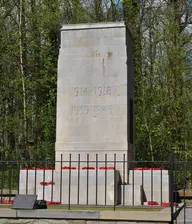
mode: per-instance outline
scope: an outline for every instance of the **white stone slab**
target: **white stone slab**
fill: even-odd
[[[116,170],[119,170],[122,179],[127,182],[127,172],[128,168],[126,162],[123,163],[123,160],[127,161],[126,160],[127,153],[123,154],[123,152],[119,153],[120,151],[121,150],[110,152],[109,153],[109,148],[114,149],[117,147],[121,148],[125,146],[124,145],[119,143],[115,144],[112,144],[108,143],[107,145],[103,143],[102,144],[96,143],[85,144],[81,143],[77,144],[64,143],[64,144],[60,143],[58,148],[69,148],[71,152],[64,152],[63,154],[61,150],[61,152],[65,161],[62,162],[62,166],[69,166],[69,159],[71,154],[71,165],[77,168],[78,168],[78,154],[80,154],[80,162],[79,166],[80,168],[88,166],[87,165],[87,160],[90,167],[97,167],[99,168],[103,166],[112,167],[116,167]],[[60,150],[57,151],[57,152],[55,165],[56,169],[60,169],[61,165],[61,159]],[[94,148],[95,146],[95,150],[88,150],[92,148]],[[131,166],[131,163],[128,163],[129,166]],[[116,156],[113,156],[115,152]],[[130,155],[131,158],[134,155]],[[96,147],[97,145],[97,149],[96,151]],[[116,162],[114,162],[115,160],[116,158]],[[104,148],[107,147],[107,149]],[[89,157],[86,156],[89,155]],[[56,146],[57,148],[57,143]],[[96,156],[97,153],[97,158]]]
[[[54,171],[50,170],[44,170],[46,171],[40,170],[20,170],[19,190],[19,193],[22,194],[37,194],[37,191],[39,184],[40,186],[40,182],[50,182],[53,180],[54,182]]]
[[[103,45],[99,46],[94,46],[90,49],[86,47],[78,48],[73,47],[69,48],[62,48],[62,46],[61,45],[60,53],[65,55],[63,56],[66,57],[68,56],[74,59],[75,58],[91,57],[92,58],[92,60],[96,61],[98,59],[102,59],[103,57],[107,57],[109,50],[110,52],[112,48],[113,50],[113,55],[116,56],[123,57],[127,55],[126,49],[124,45],[114,46]],[[92,56],[96,55],[95,56],[93,59]]]
[[[170,175],[169,177],[168,172],[166,169],[165,171],[161,173],[160,171],[152,171],[154,172],[147,171],[143,171],[143,174],[142,171],[134,171],[134,174],[132,170],[130,170],[129,173],[129,184],[138,184],[149,187],[151,189],[162,190],[160,189],[164,190],[162,191],[170,189],[169,188],[170,182]]]
[[[45,200],[51,202],[60,202],[60,197],[59,193],[56,189],[55,185],[51,185],[43,186],[39,184],[37,187],[37,192],[38,198],[36,199],[41,200]]]
[[[107,33],[109,32],[111,35],[111,31],[112,33],[114,28],[122,27],[126,27],[125,26],[124,22],[120,22],[116,23],[112,22],[106,22],[104,23],[94,23],[78,24],[73,24],[63,25],[61,29],[62,30],[68,30],[70,33],[70,30],[82,30],[91,29],[95,30],[96,34],[99,32],[97,30],[98,28],[101,33],[104,28],[106,28],[110,30]],[[113,29],[109,29],[109,28],[113,28]]]
[[[160,204],[162,202],[169,202],[170,200],[170,195],[168,190],[166,191],[155,190],[151,191],[152,190],[147,190],[147,187],[145,187],[144,194],[144,199],[148,199],[145,201],[156,201]]]
[[[74,39],[63,39],[62,44],[62,48],[68,48],[75,47],[82,48],[90,46],[107,46],[105,45],[112,46],[121,45],[125,45],[124,38],[125,37],[116,37],[112,39],[111,37],[95,38],[90,39],[89,37],[87,38],[85,38],[74,41]]]
[[[70,180],[71,184],[69,187],[69,171],[62,170],[62,177],[60,171],[56,171],[55,181],[56,181],[55,189],[57,192],[61,192],[62,196],[61,204],[69,204],[69,199],[71,204],[78,204],[87,205],[85,204],[94,205],[97,203],[99,205],[111,205],[119,203],[119,191],[118,184],[120,180],[120,176],[118,171],[108,170],[107,172],[98,170],[98,173],[94,170],[88,170],[90,171],[84,170],[71,170],[71,178]],[[116,174],[116,182],[113,180]],[[69,198],[69,190],[70,192],[70,199]],[[78,193],[79,195],[79,202],[78,199]],[[97,181],[95,180],[97,176]],[[115,197],[115,202],[113,201]]]
[[[152,174],[155,175],[162,175],[160,174],[165,175],[169,175],[170,173],[170,171],[168,170],[151,170],[153,171],[149,170],[142,170],[144,171],[140,170],[129,170],[129,173],[131,176],[134,171],[134,175],[139,175],[143,176],[141,175],[146,176],[144,175],[149,176]]]
[[[129,184],[133,184],[137,185],[139,184],[143,186],[144,192],[144,200],[147,201],[157,201],[159,204],[161,201],[167,202],[171,199],[169,199],[170,193],[170,178],[169,171],[167,170],[161,170],[163,171],[157,170],[152,170],[154,171],[146,170],[142,170],[144,171],[138,170],[130,170],[129,173]]]
[[[142,205],[143,199],[143,189],[141,185],[121,185],[121,205],[132,205],[130,206]]]
[[[160,190],[164,191],[169,190],[170,186],[169,185],[169,181],[165,181],[165,180],[161,182],[161,180],[157,179],[156,181],[155,179],[151,181],[151,179],[147,179],[146,177],[145,181],[144,179],[142,183],[142,181],[139,181],[136,179],[133,181],[128,182],[131,184],[133,184],[134,181],[134,185],[135,184],[137,185],[139,184],[144,186],[144,188],[148,188],[150,190],[157,190],[161,191]]]

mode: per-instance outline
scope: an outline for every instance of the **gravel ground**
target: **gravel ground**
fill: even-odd
[[[177,221],[174,223],[179,224],[192,224],[192,206],[188,207],[187,206],[184,212],[184,209],[182,210],[177,218]],[[185,211],[185,215],[186,219],[185,217],[185,223],[184,220],[184,213]]]

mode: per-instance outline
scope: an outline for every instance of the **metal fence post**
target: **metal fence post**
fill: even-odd
[[[114,212],[116,209],[116,154],[114,154]]]
[[[174,186],[174,179],[173,175],[174,165],[174,154],[173,150],[171,150],[170,163],[170,169],[171,167],[170,172],[171,172],[170,175],[170,183],[171,181],[170,188],[170,194],[171,210],[171,224],[175,223],[174,222],[174,204],[173,200]]]
[[[61,154],[60,163],[60,204],[62,204],[62,183],[63,185],[62,180],[62,169],[63,163],[62,165],[63,161],[63,154]]]
[[[69,154],[69,183],[68,196],[68,208],[70,211],[71,199],[71,154]]]

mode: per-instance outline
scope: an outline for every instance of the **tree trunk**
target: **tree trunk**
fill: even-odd
[[[26,87],[25,78],[26,80],[25,73],[26,56],[25,41],[25,22],[24,11],[24,7],[25,3],[23,2],[26,0],[20,0],[19,15],[19,46],[20,52],[19,50],[20,56],[20,72],[22,85],[22,89],[23,107],[23,141],[22,148],[24,155],[26,154],[28,149],[27,148],[27,110],[26,91]]]

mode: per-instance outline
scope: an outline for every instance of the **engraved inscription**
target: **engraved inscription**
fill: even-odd
[[[74,106],[71,106],[71,115],[74,116],[78,117],[82,116],[86,116],[89,115],[94,117],[105,116],[109,116],[114,114],[114,107],[111,105],[93,105],[95,106],[91,105],[84,106],[78,105]]]
[[[113,106],[111,105],[105,106],[101,105],[97,105],[95,106],[94,107],[94,117],[100,116],[104,116],[107,115],[107,116],[112,114],[113,112]]]
[[[100,57],[100,52],[96,51],[92,53],[92,56],[95,57]]]
[[[111,87],[109,86],[105,87],[95,87],[95,95],[98,96],[111,95]]]
[[[88,115],[89,111],[89,106],[72,106],[72,116],[83,116]]]
[[[81,96],[87,96],[91,95],[92,91],[93,90],[88,87],[72,87],[73,95],[74,97]]]
[[[91,45],[91,41],[87,39],[87,40],[80,39],[78,40],[73,42],[73,46],[80,47],[87,47]]]
[[[74,97],[83,96],[102,96],[111,95],[111,86],[107,86],[105,87],[101,86],[91,87],[79,87],[75,86],[77,87],[72,87],[72,94]]]

